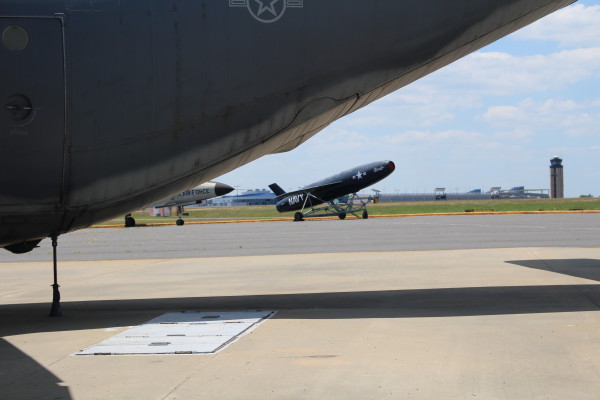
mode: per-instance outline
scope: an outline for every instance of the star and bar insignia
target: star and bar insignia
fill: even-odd
[[[288,8],[303,8],[303,4],[304,0],[229,0],[229,7],[243,7],[247,8],[252,17],[258,21],[264,23],[273,23],[280,19]]]

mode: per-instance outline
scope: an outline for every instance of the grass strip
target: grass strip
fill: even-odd
[[[587,211],[600,210],[600,198],[578,198],[574,199],[520,199],[498,200],[468,200],[383,203],[368,205],[369,214],[375,216],[444,214],[461,213],[523,212],[531,212],[542,211],[546,212],[559,211]],[[187,221],[222,221],[254,220],[291,219],[294,213],[278,213],[273,206],[249,206],[245,207],[213,207],[187,208],[189,215],[183,218]],[[168,224],[173,224],[178,217],[151,217],[147,209],[132,213],[138,225],[163,223]],[[122,226],[124,222],[124,216],[103,222],[98,226]]]

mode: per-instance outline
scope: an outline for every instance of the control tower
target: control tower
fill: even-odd
[[[562,159],[556,156],[549,161],[551,162],[550,169],[550,192],[551,198],[564,198],[564,189],[563,170]]]

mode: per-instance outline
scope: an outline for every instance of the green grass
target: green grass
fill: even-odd
[[[454,213],[463,212],[468,210],[483,211],[498,211],[502,212],[511,211],[548,211],[589,210],[600,210],[600,198],[589,198],[583,199],[577,198],[575,199],[539,199],[489,200],[481,200],[418,202],[388,203],[375,204],[369,207],[371,215],[381,213],[381,215],[402,214]]]
[[[577,198],[575,199],[493,200],[446,201],[408,202],[369,204],[368,209],[370,215],[424,214],[447,213],[462,213],[467,210],[484,211],[544,211],[593,210],[600,210],[600,198]],[[294,213],[278,213],[273,206],[253,206],[247,207],[191,208],[185,210],[190,213],[185,219],[189,221],[199,220],[203,221],[220,220],[239,220],[281,218],[292,218]],[[177,217],[150,217],[146,210],[132,213],[138,225],[160,223],[174,223]],[[124,220],[122,217],[104,222],[98,225],[122,225]]]

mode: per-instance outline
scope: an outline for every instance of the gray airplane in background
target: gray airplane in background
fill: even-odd
[[[218,182],[214,182],[210,181],[189,189],[153,205],[151,207],[157,208],[168,207],[177,207],[177,214],[179,218],[176,221],[176,225],[181,226],[185,224],[183,218],[185,211],[184,206],[201,204],[205,200],[225,195],[233,191],[235,189],[228,185]],[[135,227],[135,220],[129,213],[125,217],[125,227]]]
[[[0,246],[14,252],[28,252],[44,237],[52,237],[139,209],[230,171],[264,155],[291,150],[334,121],[570,3],[574,0],[227,0],[0,0]]]

